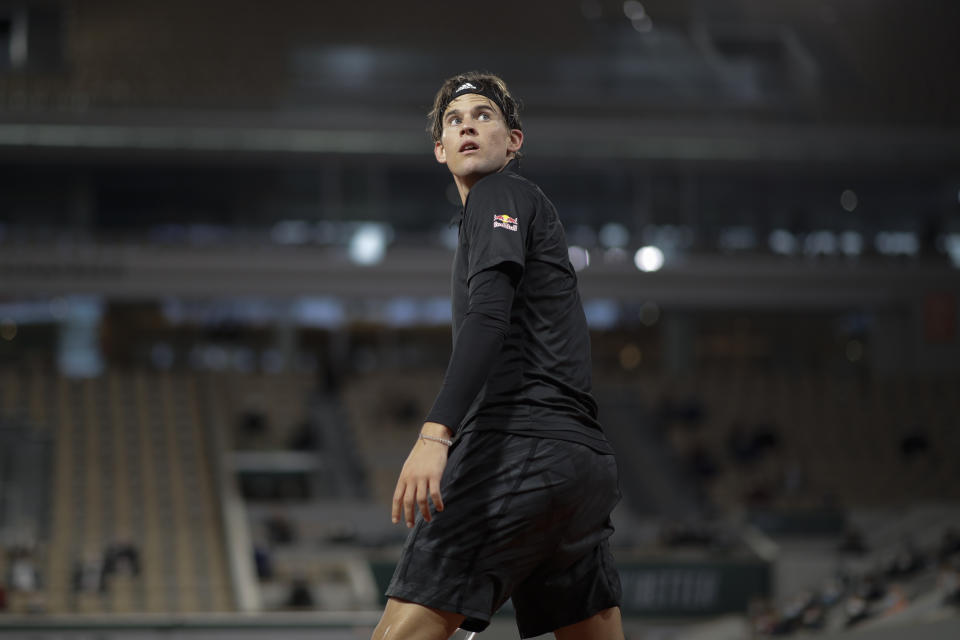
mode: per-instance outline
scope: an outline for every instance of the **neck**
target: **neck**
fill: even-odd
[[[501,167],[496,171],[489,174],[478,175],[474,174],[463,176],[454,175],[453,178],[463,205],[465,204],[469,192],[475,183],[486,176],[501,171],[513,159],[514,155],[509,155]]]
[[[461,199],[461,202],[464,206],[470,190],[475,182],[484,176],[479,176],[479,177],[471,175],[462,177],[458,176],[454,176],[454,181]]]

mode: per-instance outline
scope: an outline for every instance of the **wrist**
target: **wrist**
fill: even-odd
[[[427,421],[429,422],[424,422],[421,428],[420,433],[424,435],[434,437],[446,439],[451,439],[453,435],[453,430],[439,423]]]

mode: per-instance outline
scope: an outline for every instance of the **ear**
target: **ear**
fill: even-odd
[[[515,153],[520,150],[523,143],[524,136],[522,130],[518,129],[511,129],[508,138],[507,151],[510,153]]]
[[[446,162],[446,155],[445,150],[443,146],[442,141],[436,141],[434,149],[435,156],[438,163],[445,164]]]

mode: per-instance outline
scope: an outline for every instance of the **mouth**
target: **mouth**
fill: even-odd
[[[479,147],[476,143],[471,141],[467,141],[462,144],[459,149],[461,153],[465,152],[474,151],[479,149]]]

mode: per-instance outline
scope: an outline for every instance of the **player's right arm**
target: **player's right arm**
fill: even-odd
[[[452,437],[476,396],[489,376],[507,334],[516,282],[509,267],[504,266],[479,272],[470,282],[468,310],[461,326],[439,394],[421,430],[424,435],[447,439]],[[413,527],[417,507],[427,522],[431,519],[427,497],[429,496],[438,511],[443,510],[440,482],[447,458],[447,446],[443,443],[418,438],[403,467],[394,492],[392,504],[392,522],[398,523],[402,514],[408,527]]]

